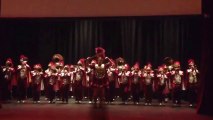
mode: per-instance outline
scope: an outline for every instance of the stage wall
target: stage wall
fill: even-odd
[[[143,16],[164,15],[197,15],[201,14],[201,0],[1,0],[1,17],[90,17],[123,16]]]

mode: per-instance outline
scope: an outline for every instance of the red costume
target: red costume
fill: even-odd
[[[55,96],[56,90],[56,83],[58,79],[58,74],[54,64],[50,63],[49,66],[48,70],[45,71],[46,84],[47,84],[45,89],[46,89],[47,94],[46,92],[46,94],[49,101],[47,102],[51,103],[54,103]]]
[[[84,59],[80,59],[77,64],[74,74],[74,80],[73,78],[74,82],[74,89],[75,99],[77,103],[80,103],[83,98],[83,81],[84,83],[86,79],[85,66]]]
[[[145,66],[144,69],[142,76],[143,78],[144,91],[145,95],[145,105],[151,105],[152,101],[152,97],[154,82],[153,78],[154,80],[154,72],[151,68],[152,66],[153,65],[149,64]]]
[[[103,48],[99,47],[95,49],[96,51],[96,55],[87,59],[87,61],[91,61],[94,60],[98,62],[96,63],[92,66],[91,67],[94,71],[94,75],[93,79],[94,78],[92,83],[93,89],[93,95],[95,104],[96,106],[98,96],[100,99],[100,105],[102,105],[105,97],[105,90],[108,85],[107,69],[108,69],[112,62],[111,61],[108,57],[105,57],[105,50]]]
[[[165,92],[168,87],[165,87],[169,85],[167,84],[168,82],[168,77],[166,73],[166,70],[165,72],[163,66],[161,66],[158,68],[157,81],[157,89],[158,97],[159,105],[163,105],[161,104],[163,103],[165,98],[165,93],[167,92]]]
[[[70,89],[71,77],[70,68],[69,70],[69,65],[65,65],[63,69],[60,73],[59,75],[61,79],[60,78],[61,81],[60,82],[61,84],[60,85],[62,101],[63,103],[65,103],[63,102],[68,103],[68,98],[69,94],[68,94]]]
[[[13,63],[11,58],[8,58],[6,61],[5,66],[2,66],[3,77],[2,81],[3,79],[2,84],[2,96],[3,100],[7,100],[11,99],[12,91],[12,87],[16,85],[15,70],[13,66]]]
[[[43,90],[43,82],[44,76],[43,72],[42,67],[40,64],[36,64],[35,66],[34,64],[34,69],[35,70],[31,71],[32,81],[32,90],[33,94],[32,92],[33,97],[33,101],[34,103],[38,103],[40,102],[40,98],[41,90]]]
[[[115,93],[116,92],[115,89],[116,85],[115,87],[117,78],[117,72],[116,67],[114,61],[113,63],[107,70],[107,74],[109,83],[108,87],[106,91],[106,100],[108,103],[112,103],[114,101]],[[111,61],[113,61],[112,59]]]
[[[175,61],[173,67],[174,65],[174,69],[175,70],[171,71],[171,81],[172,79],[171,83],[172,87],[173,101],[174,105],[180,105],[181,103],[181,95],[182,91],[184,88],[184,82],[183,75],[183,71],[180,70],[180,63],[179,61]]]
[[[31,83],[30,67],[27,63],[28,59],[26,56],[22,55],[21,54],[20,59],[21,64],[19,66],[18,64],[17,73],[17,78],[18,94],[18,104],[20,101],[24,103],[27,96],[27,88],[28,88],[30,83]]]
[[[134,104],[139,104],[140,97],[140,93],[141,85],[142,74],[139,67],[139,63],[136,63],[133,67],[131,73],[131,83],[130,81],[131,86],[131,90]]]
[[[120,69],[118,73],[118,81],[121,93],[122,102],[125,104],[127,104],[128,96],[129,98],[130,86],[130,80],[131,72],[129,70],[129,65],[125,64],[122,68],[118,68]]]
[[[191,60],[188,60],[188,68],[186,72],[186,82],[188,93],[189,106],[192,107],[194,103],[195,105],[197,98],[197,93],[199,77],[199,72],[195,64],[193,59],[189,59]]]

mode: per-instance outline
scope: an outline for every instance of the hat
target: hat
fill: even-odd
[[[28,58],[24,55],[20,55],[20,62],[27,61],[28,61]]]
[[[35,64],[33,68],[36,69],[41,69],[42,68],[41,64]]]
[[[159,72],[161,72],[165,69],[164,68],[163,66],[159,66],[158,69]]]
[[[188,61],[188,65],[194,65],[194,60],[193,59],[189,59]]]
[[[179,61],[175,61],[173,65],[175,69],[179,69],[180,67],[180,62]]]
[[[133,65],[134,70],[138,70],[139,68],[139,63],[137,61],[134,66]]]
[[[70,65],[71,70],[73,67],[74,69],[74,65]]]
[[[96,64],[96,60],[92,60],[91,63],[92,64]]]
[[[105,53],[105,49],[104,49],[101,47],[97,47],[96,49],[95,47],[96,54],[103,53]]]
[[[104,58],[105,56],[105,49],[102,48],[102,47],[99,47],[95,48],[96,55],[99,57],[100,57]]]
[[[86,59],[82,58],[76,63],[79,65],[84,65],[85,60]]]
[[[8,58],[6,61],[6,63],[11,63],[12,64],[13,63],[11,58]]]

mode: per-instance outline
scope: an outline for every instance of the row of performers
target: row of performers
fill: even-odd
[[[159,103],[159,105],[163,105],[166,95],[172,94],[172,98],[174,105],[181,105],[181,91],[188,89],[189,105],[191,106],[195,104],[198,84],[198,77],[199,73],[195,65],[194,60],[190,59],[188,62],[189,67],[185,73],[180,68],[180,62],[176,61],[172,65],[168,66],[164,65],[158,67],[156,71],[152,70],[152,66],[150,63],[145,65],[143,69],[139,69],[139,64],[137,63],[131,68],[125,63],[123,58],[118,58],[115,62],[107,57],[103,57],[102,52],[100,56],[97,51],[95,57],[90,57],[87,59],[80,59],[76,65],[63,65],[63,60],[61,55],[57,54],[53,56],[53,61],[49,63],[47,70],[43,71],[40,64],[35,64],[32,71],[30,67],[27,63],[28,59],[24,56],[20,57],[20,64],[15,71],[12,61],[10,58],[6,62],[6,66],[2,67],[4,77],[4,81],[3,83],[8,92],[4,93],[10,94],[11,90],[11,86],[17,85],[18,91],[18,96],[17,98],[18,102],[22,102],[26,99],[27,93],[27,88],[30,87],[32,88],[32,96],[34,102],[40,102],[40,95],[42,90],[45,91],[46,96],[50,103],[54,103],[55,96],[56,92],[60,93],[58,97],[65,103],[68,103],[69,96],[69,92],[73,91],[76,102],[80,103],[84,96],[88,96],[90,103],[93,99],[96,104],[98,96],[100,99],[100,103],[105,100],[108,102],[113,102],[117,92],[119,91],[119,95],[125,104],[131,94],[132,99],[135,104],[139,103],[141,91],[143,91],[145,99],[145,105],[151,105],[152,101],[153,92],[157,92]]]

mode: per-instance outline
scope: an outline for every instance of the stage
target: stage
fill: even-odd
[[[41,103],[37,104],[33,104],[32,101],[27,101],[23,104],[19,104],[14,101],[10,103],[4,103],[2,109],[0,109],[0,116],[1,120],[41,120],[39,119],[46,120],[65,120],[69,119],[82,120],[133,120],[137,119],[140,120],[181,120],[212,120],[213,117],[208,116],[200,115],[196,113],[196,109],[188,107],[184,104],[180,107],[175,107],[170,103],[168,103],[164,106],[158,106],[156,102],[151,106],[144,106],[143,101],[139,105],[135,105],[130,102],[126,105],[123,105],[119,102],[115,102],[111,104],[104,105],[102,108],[96,107],[95,108],[93,104],[89,104],[88,101],[84,101],[80,104],[76,104],[74,100],[70,100],[68,104],[62,104],[59,100],[54,104],[49,104],[45,101],[41,101]]]

